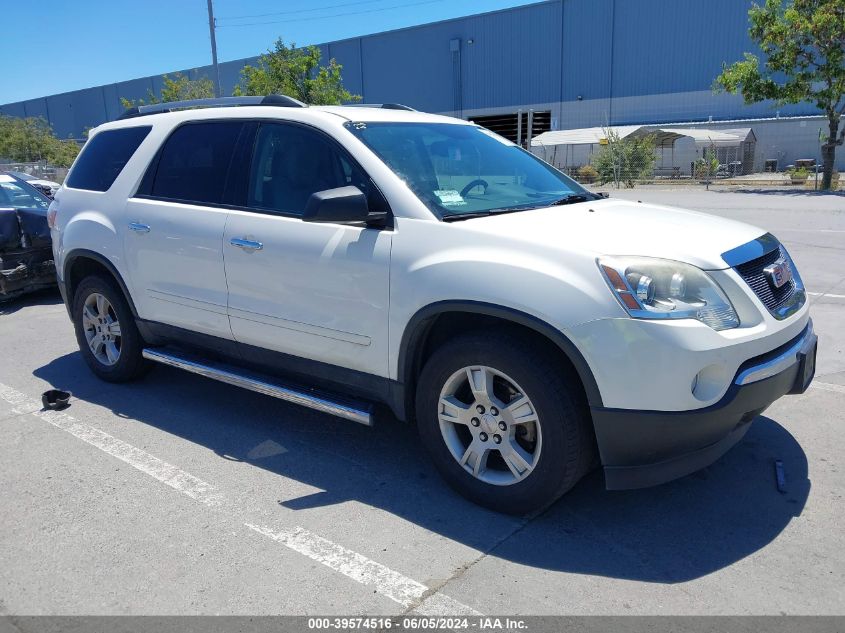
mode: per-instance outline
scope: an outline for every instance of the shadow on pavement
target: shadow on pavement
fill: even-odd
[[[62,304],[62,299],[57,287],[53,288],[48,288],[21,295],[8,300],[3,300],[0,297],[0,316],[12,314],[23,308],[31,306],[48,305],[57,305]]]
[[[456,496],[439,478],[418,443],[415,429],[383,414],[371,429],[173,369],[159,366],[138,383],[115,385],[101,382],[89,372],[78,352],[60,357],[35,371],[35,375],[58,388],[71,390],[77,399],[111,409],[116,415],[141,422],[208,448],[224,459],[237,460],[320,489],[318,493],[278,503],[291,510],[326,506],[352,500],[384,510],[457,542],[487,552],[492,544],[504,539],[490,554],[516,563],[544,569],[660,583],[684,582],[717,571],[765,547],[802,511],[810,490],[806,457],[795,439],[773,419],[759,417],[742,442],[709,468],[675,482],[646,490],[605,492],[600,470],[588,475],[573,491],[525,526],[518,520],[486,511]],[[783,461],[788,481],[785,495],[775,489],[774,459]],[[290,451],[261,458],[256,448],[270,440],[287,447]],[[263,499],[279,499],[270,488]],[[68,413],[82,419],[81,413],[72,406]]]

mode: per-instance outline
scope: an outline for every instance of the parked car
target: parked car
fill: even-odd
[[[17,178],[25,181],[31,186],[37,189],[47,196],[53,198],[56,192],[60,188],[61,184],[50,180],[39,178],[38,177],[24,172],[14,171],[9,171],[7,173]]]
[[[600,461],[608,489],[646,487],[686,475],[715,461],[746,434],[752,420],[781,395],[804,392],[814,375],[816,343],[803,283],[785,247],[765,229],[685,210],[604,198],[589,191],[516,145],[475,124],[388,104],[380,107],[309,107],[285,96],[189,102],[193,109],[167,112],[168,103],[133,109],[121,119],[95,128],[49,210],[60,285],[82,354],[91,370],[105,381],[124,382],[139,376],[155,361],[366,424],[373,424],[371,403],[384,403],[398,419],[417,422],[420,441],[445,479],[466,497],[496,510],[520,514],[541,508],[570,489]]]
[[[38,190],[12,175],[0,173],[0,301],[5,301],[25,293],[56,285],[56,277],[49,228],[47,222],[47,212],[51,200]]]

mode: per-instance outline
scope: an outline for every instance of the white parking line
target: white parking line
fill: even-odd
[[[372,587],[380,594],[421,615],[482,615],[470,607],[430,589],[424,585],[364,556],[300,527],[275,530],[244,521],[245,526],[366,586]],[[41,403],[0,382],[0,398],[12,405],[14,414],[31,414],[122,461],[142,472],[209,507],[225,508],[235,515],[240,513],[236,506],[210,484],[156,457],[90,425],[80,422],[63,412],[42,410]]]
[[[424,585],[362,555],[343,547],[300,527],[275,531],[268,527],[246,523],[247,527],[284,545],[364,585],[372,586],[379,593],[393,600],[406,608],[418,605],[416,612],[421,613],[420,609],[425,606],[419,604],[431,591]],[[436,605],[437,609],[452,615],[482,615],[469,607],[442,595]]]
[[[61,411],[41,410],[41,404],[8,386],[0,382],[0,397],[14,406],[14,412],[20,414],[29,413],[65,431],[87,443],[111,455],[159,481],[208,506],[219,506],[223,501],[223,497],[213,486],[125,442],[89,425],[77,421]]]

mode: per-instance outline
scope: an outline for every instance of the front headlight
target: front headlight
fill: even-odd
[[[652,319],[672,319],[691,318],[696,319],[716,330],[730,329],[739,326],[739,319],[734,308],[723,291],[706,272],[692,265],[676,261],[644,257],[599,258],[598,264],[608,284],[629,315],[635,318]]]

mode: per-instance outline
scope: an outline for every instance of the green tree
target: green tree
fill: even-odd
[[[214,84],[209,78],[204,77],[194,80],[180,73],[175,73],[172,78],[166,74],[162,76],[163,86],[158,97],[149,89],[146,104],[151,104],[207,98],[214,98]],[[130,100],[121,96],[121,104],[125,109],[145,104],[144,99]]]
[[[839,127],[845,108],[845,0],[789,0],[784,4],[783,0],[767,0],[763,6],[755,4],[749,12],[751,38],[758,43],[766,58],[762,65],[757,56],[746,52],[743,59],[730,65],[724,64],[723,71],[716,79],[716,88],[732,93],[741,93],[747,104],[773,99],[780,104],[806,102],[812,103],[828,117],[829,130],[822,145],[823,174],[822,189],[830,189],[833,172],[836,146],[844,144],[845,128],[840,132]]]
[[[360,96],[352,94],[343,87],[341,74],[342,68],[334,59],[330,60],[327,66],[320,66],[321,54],[319,48],[315,46],[297,48],[295,44],[286,45],[282,38],[278,38],[272,49],[260,56],[256,66],[246,65],[241,72],[241,81],[234,91],[234,96],[281,94],[293,97],[307,103],[317,105],[333,105],[360,100]]]
[[[39,117],[20,118],[0,115],[0,157],[17,162],[30,162],[45,161],[55,166],[68,167],[72,163],[79,151],[79,146],[73,139],[63,140],[56,137],[48,122],[44,119]]]
[[[652,177],[654,169],[655,158],[655,140],[653,135],[637,136],[628,136],[621,140],[619,136],[613,129],[606,129],[605,134],[607,144],[601,146],[598,152],[593,155],[591,162],[598,174],[598,179],[602,185],[609,182],[624,183],[627,188],[633,188],[637,180],[644,180]]]

